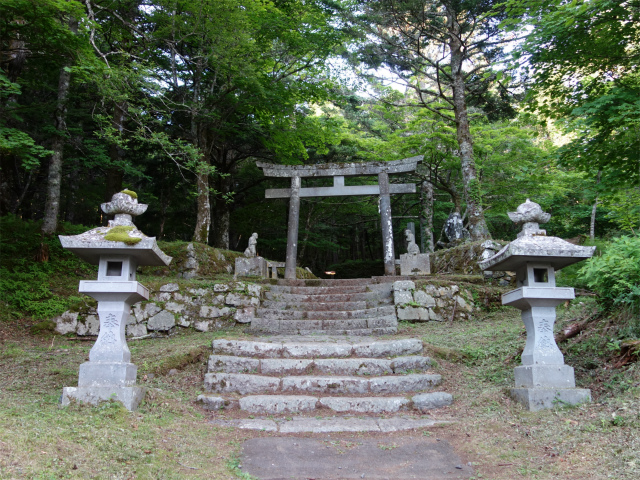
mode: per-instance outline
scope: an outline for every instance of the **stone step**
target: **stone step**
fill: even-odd
[[[353,319],[301,319],[289,320],[265,319],[257,317],[252,320],[250,331],[254,332],[273,333],[304,334],[310,334],[304,332],[331,332],[335,334],[350,331],[361,331],[360,335],[370,334],[364,332],[365,330],[380,329],[392,329],[392,331],[375,332],[379,334],[396,333],[397,329],[397,319],[394,314],[380,317]]]
[[[311,295],[345,294],[350,293],[364,293],[368,291],[368,284],[363,284],[361,285],[348,286],[314,287],[299,286],[275,285],[270,287],[269,291],[273,292],[294,294]]]
[[[293,280],[283,279],[278,279],[276,285],[283,286],[320,287],[372,285],[377,284],[391,284],[396,281],[403,280],[409,280],[412,278],[408,276],[375,276],[370,278],[344,279],[297,279]],[[266,280],[265,283],[273,283],[269,280]]]
[[[367,302],[365,301],[332,303],[324,302],[312,302],[302,303],[296,302],[290,303],[272,300],[263,300],[261,303],[261,307],[267,309],[276,309],[280,311],[288,310],[309,311],[325,311],[334,310],[343,311],[360,310],[368,308]]]
[[[413,356],[397,357],[393,359],[369,358],[338,358],[316,359],[263,359],[222,355],[210,355],[208,362],[208,373],[241,373],[284,376],[289,375],[367,375],[376,376],[390,374],[399,374],[425,372],[431,368],[431,358],[422,356]]]
[[[323,433],[321,434],[344,432],[380,432],[385,433],[403,431],[413,431],[417,429],[426,428],[449,423],[448,421],[438,421],[427,418],[421,418],[404,413],[396,416],[390,416],[386,415],[382,418],[368,417],[362,418],[351,416],[344,416],[318,417],[310,418],[302,416],[294,416],[290,419],[257,418],[224,420],[219,418],[214,418],[209,422],[215,425],[234,429],[289,433]]]
[[[287,339],[275,339],[270,342],[244,340],[215,339],[212,344],[214,354],[264,358],[341,358],[352,357],[375,358],[403,356],[421,354],[423,349],[422,341],[414,338],[403,338],[405,339],[380,340],[357,342],[343,341],[339,339],[335,341],[291,341]]]
[[[344,294],[309,295],[307,294],[292,294],[266,291],[264,295],[265,299],[291,303],[314,302],[321,302],[325,303],[332,302],[354,302],[358,301],[373,302],[382,302],[391,303],[392,299],[391,295],[387,295],[380,292],[348,293]]]
[[[293,376],[277,377],[249,374],[223,373],[206,373],[205,377],[204,386],[207,391],[218,393],[235,393],[243,395],[268,393],[303,394],[365,395],[369,394],[384,395],[423,391],[439,384],[442,376],[435,374],[410,374],[399,376],[383,376],[364,378],[349,376]]]
[[[279,327],[280,324],[274,325],[269,324],[267,325],[258,325],[250,327],[249,331],[257,335],[272,335],[285,334],[311,336],[333,335],[350,336],[376,336],[393,335],[397,333],[397,326],[389,327],[364,328],[352,329],[319,329],[299,328],[299,326],[285,325],[285,327]]]
[[[256,313],[258,317],[265,319],[294,320],[330,320],[365,319],[383,317],[392,315],[395,316],[395,306],[390,305],[380,307],[355,310],[314,310],[308,311],[286,310],[267,308],[261,308],[257,309]]]

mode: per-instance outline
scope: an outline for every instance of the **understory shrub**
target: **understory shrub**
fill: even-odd
[[[640,308],[640,236],[635,236],[623,236],[612,240],[602,255],[589,259],[579,272],[588,287],[597,293],[607,306],[619,305],[627,306],[636,311]]]

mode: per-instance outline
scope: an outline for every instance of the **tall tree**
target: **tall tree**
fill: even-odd
[[[402,105],[418,105],[455,124],[470,234],[473,240],[488,238],[489,234],[482,207],[481,189],[475,164],[468,109],[469,102],[478,102],[480,96],[487,91],[485,82],[501,78],[501,73],[492,73],[490,69],[499,59],[501,46],[513,39],[504,37],[498,26],[497,15],[489,15],[494,2],[485,0],[371,0],[352,7],[349,17],[354,26],[364,27],[366,37],[375,39],[359,49],[357,58],[367,66],[376,69],[382,67],[390,70],[397,80],[415,93],[415,100]]]

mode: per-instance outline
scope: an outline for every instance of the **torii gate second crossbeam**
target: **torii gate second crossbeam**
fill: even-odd
[[[379,195],[383,242],[385,275],[395,275],[395,259],[391,210],[390,194],[416,193],[415,184],[389,184],[389,174],[402,173],[415,171],[418,162],[422,161],[423,155],[395,161],[340,164],[296,165],[279,165],[257,162],[257,166],[263,169],[264,176],[275,177],[291,177],[291,189],[266,189],[265,198],[290,198],[285,273],[285,279],[296,279],[296,267],[300,203],[300,197]],[[345,186],[344,176],[364,176],[366,175],[378,175],[378,185]],[[301,177],[333,177],[333,186],[301,188]]]

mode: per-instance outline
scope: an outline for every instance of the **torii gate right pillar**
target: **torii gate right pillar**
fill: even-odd
[[[389,176],[387,172],[380,172],[378,175],[378,180],[380,192],[379,201],[379,207],[381,218],[381,222],[383,242],[383,254],[385,275],[391,276],[395,275],[395,256],[393,240],[393,229],[392,222],[391,203],[389,189]]]

